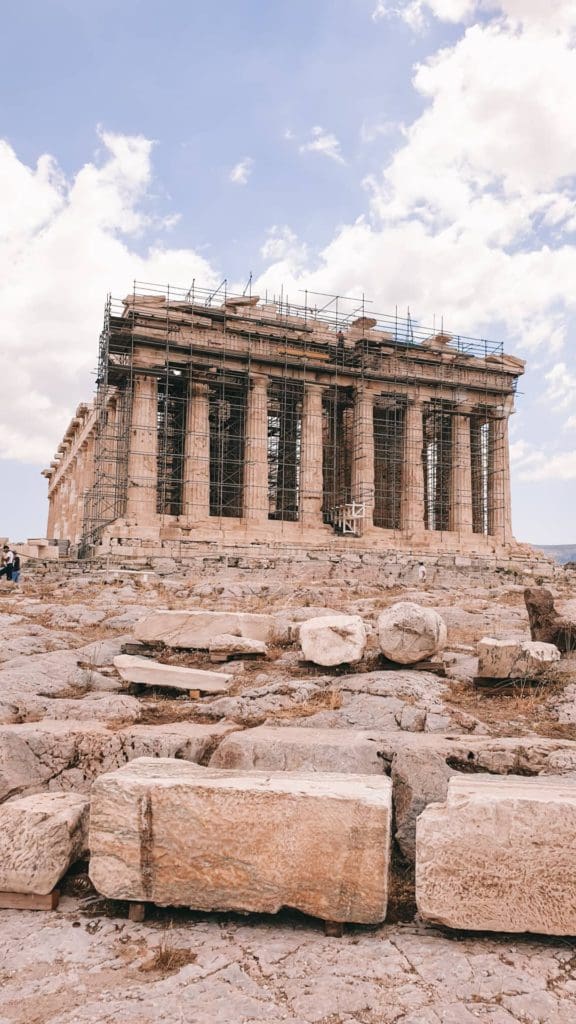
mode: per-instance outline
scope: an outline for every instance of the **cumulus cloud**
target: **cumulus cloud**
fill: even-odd
[[[232,183],[240,185],[246,185],[254,167],[254,160],[249,157],[245,157],[232,168],[229,174],[229,179]]]
[[[311,129],[311,136],[310,140],[299,147],[301,153],[311,152],[319,154],[341,164],[346,164],[340,150],[340,143],[336,136],[332,133],[327,131],[320,126],[316,126]]]
[[[426,324],[442,313],[446,329],[489,337],[507,335],[507,347],[522,355],[538,349],[543,370],[537,382],[543,392],[554,388],[565,401],[556,364],[569,343],[570,324],[576,321],[576,293],[572,284],[576,262],[576,136],[572,128],[576,118],[576,52],[572,30],[576,20],[574,0],[493,0],[425,0],[395,4],[381,1],[374,10],[374,20],[396,13],[417,20],[427,13],[446,21],[467,23],[458,39],[420,63],[414,71],[413,84],[424,104],[423,112],[402,131],[401,142],[380,174],[365,180],[370,196],[369,210],[353,223],[341,226],[316,260],[292,268],[292,277],[286,282],[287,263],[269,266],[262,278],[268,288],[278,287],[277,268],[292,293],[305,286],[323,292],[366,294],[375,300],[373,308],[388,311],[409,306],[416,317]],[[551,449],[540,446],[523,455],[523,479],[571,478],[576,458],[573,452],[557,452],[550,440]]]
[[[211,285],[217,278],[208,262],[191,249],[167,249],[161,243],[142,249],[143,233],[163,230],[164,224],[156,222],[147,211],[147,195],[152,179],[151,161],[152,143],[145,139],[101,132],[101,157],[84,165],[72,178],[66,178],[50,155],[42,156],[35,167],[26,167],[6,143],[0,144],[0,306],[2,313],[0,332],[0,371],[4,384],[0,415],[0,457],[32,462],[48,461],[76,405],[93,391],[99,327],[107,291],[123,298],[134,280],[187,283],[195,277]]]

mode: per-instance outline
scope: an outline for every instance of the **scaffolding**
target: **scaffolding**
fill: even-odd
[[[422,530],[441,532],[454,530],[459,458],[471,460],[469,491],[460,495],[460,512],[475,534],[489,535],[504,515],[505,480],[493,483],[505,460],[497,452],[508,441],[497,423],[515,390],[521,363],[505,356],[500,343],[427,329],[408,316],[374,314],[365,299],[305,293],[301,302],[290,302],[287,296],[251,296],[251,279],[243,295],[229,293],[226,280],[215,290],[136,283],[125,300],[107,299],[100,342],[94,415],[93,472],[78,504],[77,526],[82,554],[92,551],[106,527],[140,507],[166,524],[205,520],[241,520],[246,517],[285,524],[302,522],[307,507],[319,507],[321,523],[358,536],[368,518],[375,527],[396,532],[407,529],[411,488],[422,488]],[[307,406],[307,387],[320,389],[315,407]],[[266,460],[266,480],[250,469]],[[421,403],[421,413],[409,412],[415,399]]]

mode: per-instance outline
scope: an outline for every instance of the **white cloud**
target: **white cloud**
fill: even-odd
[[[345,164],[345,161],[340,152],[340,143],[336,136],[332,133],[327,131],[320,126],[316,126],[311,129],[311,139],[299,147],[301,153],[312,152],[320,154],[340,164]]]
[[[364,120],[360,127],[360,141],[365,144],[374,142],[379,137],[392,135],[397,132],[401,132],[405,129],[401,123],[389,120],[379,119],[374,120]]]
[[[384,312],[407,308],[424,324],[443,314],[446,329],[484,336],[508,336],[507,347],[523,355],[538,349],[543,369],[531,378],[531,387],[561,390],[558,353],[565,351],[571,322],[576,322],[576,294],[573,283],[576,260],[576,136],[572,128],[576,120],[576,51],[570,29],[576,21],[576,3],[557,0],[545,5],[541,0],[473,0],[424,0],[420,3],[378,3],[373,18],[404,12],[415,20],[426,12],[450,22],[461,21],[481,13],[484,17],[468,27],[455,42],[432,55],[415,69],[413,84],[424,103],[423,112],[403,132],[401,141],[380,176],[372,174],[365,184],[370,194],[369,213],[341,227],[313,263],[287,268],[285,261],[270,265],[262,278],[269,290],[279,286],[279,273],[291,293],[305,287],[323,292],[365,294],[374,299],[374,308]],[[561,451],[552,437],[525,453],[521,470],[524,479],[572,479],[576,454]],[[536,433],[535,418],[526,420],[526,430]]]
[[[240,185],[246,185],[253,170],[254,164],[254,159],[247,157],[237,163],[231,170],[229,174],[229,180],[234,183]]]
[[[146,211],[147,192],[151,182],[151,144],[147,139],[101,133],[102,154],[98,161],[85,164],[72,179],[66,179],[51,156],[42,156],[35,168],[26,167],[6,143],[0,144],[0,219],[3,229],[0,250],[0,373],[5,384],[0,411],[0,457],[33,462],[49,461],[77,403],[88,398],[95,385],[91,371],[96,365],[98,337],[107,291],[121,297],[129,291],[134,279],[187,284],[195,277],[209,285],[217,279],[208,263],[193,250],[166,249],[159,244],[144,250],[131,247],[130,238],[139,239],[147,228],[163,229],[163,222],[155,222]]]
[[[548,480],[567,481],[576,480],[576,450],[571,450],[551,453],[543,447],[538,447],[520,442],[511,446],[511,458],[512,464],[520,481],[542,482]]]

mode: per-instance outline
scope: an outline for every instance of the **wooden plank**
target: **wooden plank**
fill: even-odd
[[[146,904],[143,902],[130,902],[129,906],[128,915],[129,921],[140,923],[145,920],[146,910]]]
[[[55,889],[47,895],[33,894],[28,894],[0,891],[0,908],[5,909],[28,910],[53,910],[57,908],[59,901],[59,891]]]

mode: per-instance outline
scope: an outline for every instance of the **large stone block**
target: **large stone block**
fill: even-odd
[[[159,687],[166,687],[185,691],[196,690],[208,693],[222,693],[226,692],[233,677],[229,674],[177,666],[165,665],[148,658],[126,655],[119,655],[114,658],[114,665],[123,679],[127,681],[144,685]]]
[[[427,659],[443,650],[447,640],[447,630],[445,622],[439,614],[432,609],[423,607],[410,602],[399,602],[382,612],[378,618],[377,626],[380,648],[383,654],[389,659],[400,664],[411,664]]]
[[[378,738],[371,733],[359,730],[306,728],[289,726],[280,728],[262,726],[233,734],[223,740],[210,761],[210,766],[224,769],[290,771],[296,770],[383,775],[383,769]]]
[[[536,641],[519,641],[485,637],[478,643],[478,676],[482,678],[507,679],[536,679],[545,674],[553,663],[560,660],[560,650],[553,644]]]
[[[157,610],[136,623],[134,634],[136,639],[150,643],[161,642],[170,647],[196,649],[208,649],[211,639],[222,634],[227,634],[259,640],[268,641],[273,633],[274,619],[271,615],[255,613],[207,611],[194,610],[186,611]]]
[[[304,659],[323,666],[332,666],[342,664],[354,664],[361,660],[366,646],[366,629],[359,615],[332,615],[313,618],[301,624],[299,632],[300,643]]]
[[[476,776],[450,779],[446,803],[429,805],[418,819],[416,845],[416,896],[419,912],[426,920],[453,928],[509,932],[527,932],[557,935],[576,935],[576,860],[574,853],[576,842],[576,781],[557,776],[536,778]]]
[[[87,847],[89,801],[86,797],[72,793],[41,793],[5,804],[0,809],[0,890],[19,893],[31,893],[42,895],[50,893],[71,864],[82,856]]]
[[[108,897],[211,910],[276,912],[284,905],[327,920],[375,923],[382,921],[386,915],[391,812],[391,783],[387,777],[291,772],[234,772],[196,766],[169,759],[140,759],[113,773],[100,777],[93,787],[90,826],[90,876],[97,890]]]

